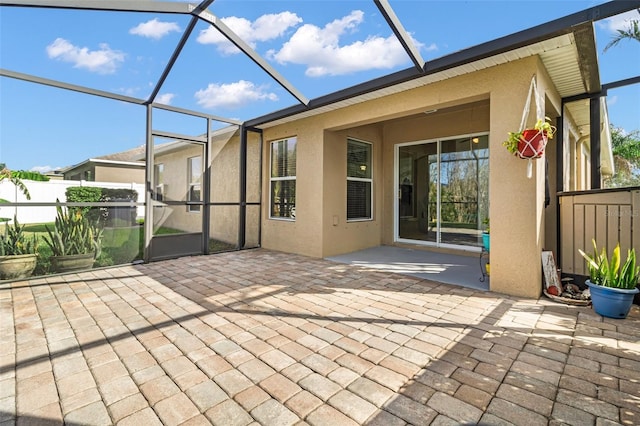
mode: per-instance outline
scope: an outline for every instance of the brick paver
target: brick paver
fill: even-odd
[[[315,259],[260,249],[219,255],[188,258],[0,284],[0,424],[36,424],[201,425],[298,424],[321,425],[444,425],[448,424],[585,425],[638,424],[640,413],[640,310],[636,305],[626,320],[603,319],[589,308],[556,304],[546,299],[520,299]]]

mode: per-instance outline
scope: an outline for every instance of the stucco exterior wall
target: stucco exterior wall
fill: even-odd
[[[143,167],[135,167],[137,168],[122,166],[112,166],[96,165],[94,170],[96,182],[107,182],[130,183],[134,183],[143,184],[145,180],[145,171]]]
[[[263,161],[264,165],[262,227],[262,246],[269,249],[297,253],[317,257],[322,257],[323,201],[324,193],[323,170],[325,159],[323,158],[324,130],[326,126],[323,122],[322,117],[313,117],[284,126],[280,126],[270,129],[263,134],[264,146]],[[296,216],[296,221],[269,218],[270,211],[269,207],[270,143],[284,138],[297,136]]]
[[[165,191],[164,196],[166,200],[179,201],[186,201],[188,192],[187,172],[188,162],[188,158],[203,155],[202,147],[197,145],[187,145],[183,149],[156,156],[155,161],[156,165],[160,163],[164,164],[163,178],[161,183],[165,184]],[[181,230],[185,232],[202,232],[202,212],[188,212],[186,206],[167,206],[162,208],[154,208],[154,225],[160,220],[163,226]]]
[[[322,223],[323,227],[322,242],[322,256],[328,256],[381,245],[382,230],[385,217],[383,213],[384,199],[384,170],[382,166],[382,126],[378,124],[374,124],[346,130],[325,132],[324,145],[324,185],[328,189],[324,191]],[[346,215],[347,205],[347,138],[372,143],[373,207],[372,220],[347,221]]]
[[[240,138],[236,132],[231,139],[213,138],[211,145],[211,169],[210,202],[215,203],[237,203],[239,199],[239,160]],[[210,209],[210,237],[227,243],[236,244],[238,236],[238,224],[239,206],[231,206],[213,205]]]
[[[264,163],[269,164],[268,141],[294,136],[298,137],[296,221],[269,220],[268,195],[263,206],[263,247],[321,257],[371,246],[393,242],[393,205],[397,192],[394,187],[394,145],[398,143],[478,132],[489,131],[490,162],[491,273],[490,288],[504,293],[536,298],[541,292],[541,252],[545,242],[544,205],[544,161],[534,161],[532,179],[526,177],[527,161],[514,158],[502,145],[509,131],[518,130],[525,101],[532,75],[537,75],[538,88],[543,93],[548,92],[549,81],[537,56],[431,84],[419,88],[266,129],[264,133],[265,144]],[[345,223],[346,140],[350,136],[374,143],[374,194],[374,220],[369,222]],[[456,116],[423,115],[427,111],[472,104],[483,100],[489,103],[478,105],[476,116],[461,112]],[[263,192],[268,194],[269,169],[267,165]],[[551,106],[559,105],[559,99],[547,99]],[[532,106],[531,124],[535,123],[535,105]]]

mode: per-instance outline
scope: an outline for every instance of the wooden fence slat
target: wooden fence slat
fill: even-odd
[[[595,216],[595,235],[596,241],[608,241],[608,228],[607,230],[608,223],[607,206],[599,204],[595,206],[596,211]]]
[[[585,246],[584,231],[584,205],[580,204],[574,204],[574,225],[573,230],[575,245],[575,251],[572,255],[574,262],[574,269],[576,274],[585,275],[584,258],[578,253],[577,249],[581,248],[584,250]]]
[[[609,254],[619,241],[625,256],[628,249],[633,247],[640,255],[640,191],[636,188],[627,190],[600,191],[592,193],[564,195],[560,195],[560,246],[558,250],[562,256],[562,263],[561,267],[563,272],[586,276],[587,272],[584,260],[577,250],[582,249],[588,253],[592,252],[592,239],[596,240],[599,249],[605,248]]]
[[[607,252],[610,252],[615,246],[620,239],[620,229],[619,225],[620,213],[620,206],[616,205],[608,205],[607,223],[608,233],[608,238],[606,242],[606,246]]]
[[[561,264],[560,268],[567,273],[575,274],[574,255],[575,251],[574,240],[574,217],[573,196],[560,197],[560,202],[561,240],[559,249],[561,253]]]
[[[631,237],[632,215],[632,210],[630,205],[620,206],[619,225],[619,240],[621,248],[621,253],[623,253],[626,260],[626,255],[627,251],[631,248]]]

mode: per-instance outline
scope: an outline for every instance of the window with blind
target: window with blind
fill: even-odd
[[[189,179],[188,188],[188,202],[197,202],[201,201],[201,187],[202,165],[202,158],[199,156],[188,158],[188,181]],[[200,212],[200,205],[188,205],[186,209],[190,212]]]
[[[353,139],[348,139],[347,144],[347,220],[355,221],[358,220],[372,220],[372,201],[373,197],[372,186],[373,182],[372,177],[372,144],[367,142],[358,141]]]
[[[270,150],[271,160],[270,185],[270,218],[295,220],[296,180],[296,150],[297,138],[289,138],[287,139],[271,142]]]

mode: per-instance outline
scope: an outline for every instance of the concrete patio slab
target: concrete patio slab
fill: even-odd
[[[481,290],[489,290],[489,277],[482,274],[480,253],[470,253],[466,255],[443,253],[415,248],[388,246],[378,246],[350,253],[330,257],[326,259],[342,263],[346,263],[385,272],[393,272],[428,280],[435,280],[439,282]],[[487,258],[483,258],[481,262],[486,262]]]
[[[626,320],[603,319],[589,308],[561,305],[546,299],[521,299],[353,265],[259,249],[217,255],[185,258],[0,284],[0,424],[141,425],[165,424],[264,425],[421,425],[438,424],[595,425],[640,423],[640,310],[636,305]]]

